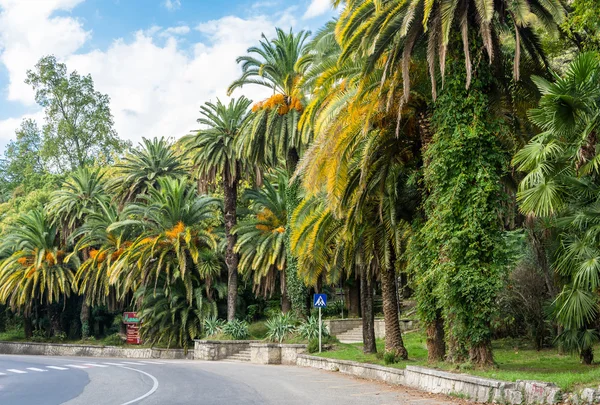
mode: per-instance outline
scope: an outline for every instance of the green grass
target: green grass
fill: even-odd
[[[455,372],[461,372],[484,377],[508,381],[525,380],[534,380],[552,382],[564,390],[571,391],[590,386],[596,387],[600,378],[600,364],[596,363],[590,366],[581,364],[577,355],[559,355],[556,349],[548,349],[537,351],[520,341],[512,340],[494,341],[494,357],[498,367],[486,369],[473,369],[467,365],[455,365],[443,363],[428,366]],[[362,344],[337,344],[334,350],[315,355],[323,357],[384,365],[383,357],[384,349],[384,340],[377,340],[377,346],[378,354],[364,354],[362,350]],[[404,368],[408,365],[422,365],[427,366],[427,353],[424,336],[418,333],[404,334],[404,341],[409,354],[409,360],[389,365],[389,367]],[[600,351],[598,346],[596,352]]]

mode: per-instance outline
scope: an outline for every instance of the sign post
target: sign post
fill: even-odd
[[[138,317],[136,312],[125,312],[123,315],[123,323],[126,324],[126,343],[131,344],[139,344],[141,343],[139,330],[140,320]]]
[[[314,294],[313,299],[313,307],[317,307],[319,311],[319,351],[320,353],[322,350],[322,319],[321,308],[323,308],[327,306],[327,295],[325,294]]]

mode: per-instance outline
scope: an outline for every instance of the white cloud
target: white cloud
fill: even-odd
[[[303,17],[304,19],[308,19],[323,15],[332,10],[331,0],[312,0],[308,8]]]
[[[181,1],[179,0],[165,0],[165,2],[163,4],[165,8],[170,11],[178,9],[181,7]]]
[[[160,35],[164,37],[168,36],[179,35],[184,35],[189,33],[190,31],[190,27],[185,25],[180,25],[182,26],[170,27],[161,32]]]
[[[55,1],[55,8],[46,7],[46,11],[28,14],[16,6],[4,10],[0,18],[18,18],[7,26],[0,24],[0,38],[3,39],[0,60],[7,68],[10,76],[9,99],[28,105],[33,101],[32,91],[23,82],[25,70],[32,68],[41,55],[52,53],[67,64],[69,71],[76,70],[81,74],[91,73],[97,90],[110,95],[116,130],[120,137],[137,142],[143,137],[179,137],[197,128],[199,106],[206,101],[225,98],[228,85],[241,74],[235,61],[236,57],[245,53],[248,47],[255,45],[263,32],[269,36],[274,34],[274,26],[287,27],[296,23],[292,13],[286,11],[275,17],[257,16],[246,18],[229,16],[199,24],[194,28],[203,34],[203,42],[181,44],[174,35],[189,32],[191,28],[185,25],[165,29],[154,27],[138,31],[129,39],[117,39],[106,49],[98,49],[84,53],[77,53],[91,35],[78,20],[68,17],[54,18],[51,13],[56,9],[67,10],[81,0]],[[0,121],[0,145],[14,137],[14,132],[24,117],[17,116]],[[236,91],[233,96],[245,95],[254,100],[265,99],[271,91],[254,85]],[[17,46],[12,47],[6,39],[25,36]],[[46,30],[44,36],[32,27],[32,34],[20,26],[41,27]],[[161,40],[156,39],[166,32],[172,34]],[[39,113],[34,115],[41,126],[43,122]]]
[[[5,66],[9,73],[8,100],[21,102],[30,105],[34,104],[34,94],[30,87],[24,83],[27,70],[33,67],[40,57],[52,53],[60,58],[68,56],[81,47],[92,33],[85,30],[81,22],[73,17],[60,17],[52,16],[53,12],[60,10],[69,11],[84,0],[0,0],[0,47],[1,51],[0,60]]]

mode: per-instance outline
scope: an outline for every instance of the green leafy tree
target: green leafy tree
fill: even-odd
[[[0,173],[0,198],[8,199],[10,193],[19,186],[23,191],[29,192],[42,187],[45,181],[50,177],[47,173],[45,165],[41,154],[42,142],[41,133],[35,121],[30,119],[24,119],[20,127],[16,132],[16,139],[8,144],[4,152],[4,156],[0,163],[1,170]]]
[[[42,153],[53,169],[61,172],[73,170],[92,164],[101,156],[107,161],[112,160],[113,156],[123,150],[125,145],[118,137],[113,128],[113,119],[109,105],[109,97],[95,90],[91,75],[81,76],[75,71],[68,74],[66,65],[58,62],[54,56],[45,56],[39,60],[34,69],[27,72],[26,83],[34,88],[36,102],[44,107],[46,116],[43,131]]]
[[[242,125],[248,114],[251,101],[243,96],[236,100],[232,99],[228,104],[224,104],[219,100],[215,103],[205,103],[201,108],[201,117],[197,121],[206,127],[194,135],[190,135],[183,140],[185,146],[199,177],[199,182],[214,182],[219,178],[221,179],[224,199],[224,219],[227,244],[225,255],[225,261],[228,268],[227,320],[231,320],[235,318],[238,289],[238,265],[239,257],[234,251],[237,237],[232,231],[237,222],[237,199],[239,182],[253,166],[246,163],[246,159],[238,157],[236,149],[236,143],[240,137]]]

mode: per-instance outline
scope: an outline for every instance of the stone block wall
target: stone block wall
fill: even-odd
[[[329,319],[323,321],[332,336],[336,336],[340,334],[356,328],[362,326],[362,318],[349,318],[347,319]],[[376,338],[385,338],[385,323],[384,319],[375,319],[374,323],[375,335]],[[418,323],[413,320],[400,319],[400,325],[401,331],[413,330],[418,327]]]
[[[55,356],[70,356],[103,357],[150,359],[194,359],[194,351],[189,350],[187,354],[181,349],[132,348],[126,347],[91,345],[69,344],[59,344],[28,342],[0,342],[0,354],[38,355]]]
[[[224,359],[238,353],[243,350],[249,349],[251,343],[259,343],[259,341],[241,340],[222,341],[212,340],[195,340],[194,357],[197,360],[215,361]]]
[[[260,343],[250,343],[251,357],[251,362],[258,364],[273,364],[296,365],[298,354],[304,353],[306,350],[306,345],[300,344]]]

